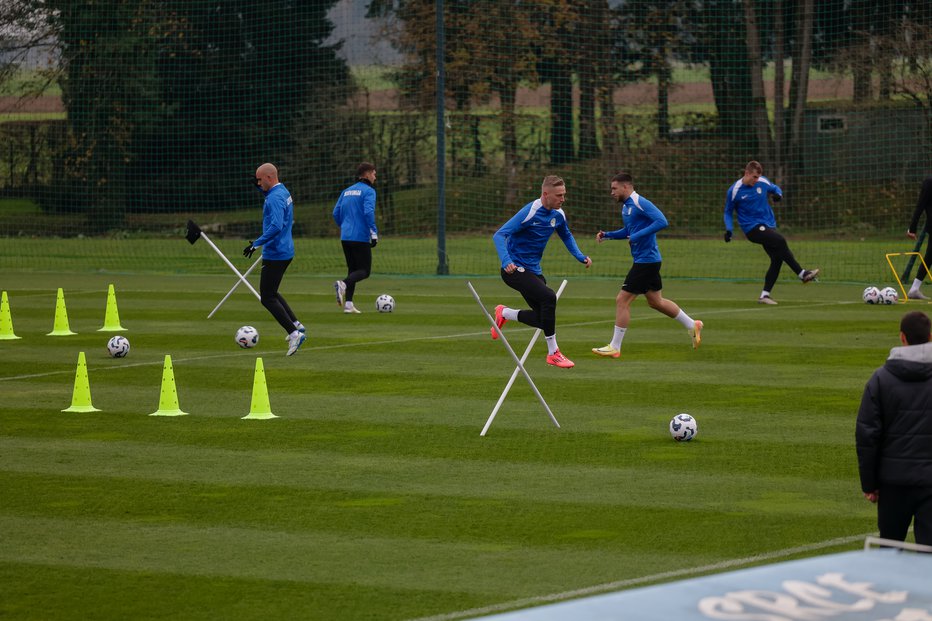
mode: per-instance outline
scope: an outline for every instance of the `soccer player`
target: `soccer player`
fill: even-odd
[[[255,184],[265,195],[263,210],[263,234],[247,245],[243,252],[244,257],[250,258],[257,248],[262,247],[262,261],[260,281],[260,294],[261,302],[285,330],[288,344],[287,356],[294,355],[306,339],[306,330],[278,290],[283,277],[295,254],[292,232],[293,220],[293,200],[289,192],[279,180],[277,168],[270,163],[264,163],[255,171]]]
[[[593,353],[603,357],[618,358],[630,319],[630,306],[639,295],[644,294],[650,307],[676,320],[687,329],[694,348],[698,347],[701,341],[702,321],[692,319],[674,302],[662,297],[662,280],[660,272],[662,260],[655,234],[669,225],[662,212],[651,202],[634,191],[632,175],[625,173],[619,173],[612,177],[610,186],[612,199],[622,204],[621,211],[624,226],[620,229],[608,232],[600,230],[595,237],[599,244],[608,239],[628,240],[633,259],[633,263],[616,298],[616,313],[613,337],[608,345],[592,349]]]
[[[554,174],[543,178],[540,197],[522,208],[494,234],[493,240],[501,262],[501,277],[505,284],[519,292],[531,308],[520,311],[500,304],[495,309],[495,321],[500,330],[509,319],[543,330],[548,348],[547,363],[562,368],[572,368],[575,364],[560,352],[555,334],[556,293],[548,287],[540,265],[542,254],[553,232],[557,232],[569,252],[588,269],[592,263],[591,259],[581,252],[568,226],[562,206],[566,197],[565,181]],[[497,331],[491,328],[492,339],[497,339]]]
[[[924,231],[929,234],[932,223],[930,219],[932,215],[932,175],[923,181],[916,208],[914,212],[906,235],[911,239],[916,239],[916,232],[919,220],[924,212],[926,218]],[[920,288],[927,274],[926,268],[920,264],[915,278],[908,292],[908,299],[930,299],[921,292]],[[932,260],[932,235],[929,235],[927,248],[923,260],[928,266]]]
[[[347,276],[342,280],[334,281],[337,302],[345,314],[360,314],[353,302],[356,283],[369,277],[372,264],[372,249],[377,245],[378,235],[375,219],[376,192],[373,186],[377,175],[375,165],[364,161],[356,169],[357,182],[343,191],[336,203],[333,212],[333,218],[341,230],[341,243],[347,266]]]
[[[745,167],[743,177],[730,186],[726,193],[724,216],[725,233],[723,238],[726,243],[731,241],[733,234],[733,213],[737,212],[738,224],[750,242],[762,245],[771,260],[770,267],[766,273],[764,287],[757,301],[762,304],[777,305],[776,301],[772,299],[771,294],[784,261],[804,284],[810,282],[819,275],[821,269],[806,270],[797,262],[784,237],[776,231],[776,225],[774,213],[767,199],[771,196],[776,203],[782,199],[782,190],[762,175],[763,171],[762,165],[756,161],[750,161]]]

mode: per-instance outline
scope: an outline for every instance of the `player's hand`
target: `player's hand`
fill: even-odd
[[[251,258],[256,249],[253,245],[251,240],[248,245],[244,248],[243,253],[244,258]]]
[[[511,274],[515,272],[517,268],[517,266],[513,263],[509,263],[509,264],[505,266],[504,271],[509,274]]]
[[[372,237],[370,240],[370,247],[372,248],[376,247],[376,246],[378,242],[378,238],[376,237]]]
[[[587,270],[592,264],[592,261],[590,257],[587,256],[583,262]]]
[[[782,195],[778,194],[773,194],[773,201],[776,202],[780,202],[782,199]]]
[[[916,233],[911,231],[907,231],[906,236],[910,239],[916,239]]]
[[[732,231],[728,230],[727,229],[724,233],[724,241],[727,243],[731,241],[733,235]]]
[[[602,243],[605,237],[605,232],[601,230],[599,230],[596,236],[596,239],[598,243]]]
[[[863,493],[865,498],[872,503],[877,503],[879,498],[879,490],[876,491]]]

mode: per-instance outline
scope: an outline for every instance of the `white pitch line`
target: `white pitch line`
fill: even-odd
[[[853,535],[737,559],[733,559],[702,566],[669,571],[640,577],[627,579],[564,592],[538,596],[476,608],[415,619],[410,621],[452,621],[514,610],[549,603],[556,603],[585,596],[597,595],[643,584],[674,578],[679,578],[741,567],[764,561],[769,561],[790,556],[853,543],[876,533],[868,533],[861,535]]]
[[[351,348],[359,346],[363,347],[396,344],[429,340],[459,339],[487,335],[489,331],[484,331],[444,335],[424,336],[399,339],[348,343],[322,346],[303,347],[302,351],[320,351]],[[73,375],[73,369],[41,373],[4,377],[0,377],[0,382],[21,380],[64,375]],[[150,362],[125,363],[118,366],[98,367],[89,367],[88,371],[109,371],[144,366],[163,366],[164,359]],[[745,308],[725,309],[704,313],[703,316],[728,314],[746,312],[760,312],[771,310],[769,306],[757,308]],[[173,363],[227,358],[243,354],[239,353],[231,353],[183,358],[173,358]],[[601,320],[560,324],[561,328],[582,327],[614,322],[614,318]],[[813,308],[857,303],[845,301],[843,302],[809,304],[794,307]],[[644,317],[632,318],[632,321],[645,321],[658,320],[667,317],[657,313]],[[514,329],[514,332],[536,329],[528,326]]]

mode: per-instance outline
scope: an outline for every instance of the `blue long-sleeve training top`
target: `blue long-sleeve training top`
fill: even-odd
[[[335,205],[333,212],[334,220],[341,230],[341,240],[345,241],[368,242],[373,238],[378,236],[375,218],[376,190],[366,181],[360,180],[342,192]]]
[[[253,246],[262,248],[262,258],[272,260],[285,260],[293,258],[295,252],[292,234],[293,220],[293,200],[288,190],[279,182],[267,191],[263,209],[263,234],[253,242]]]
[[[782,190],[775,184],[762,175],[753,186],[744,185],[739,178],[726,192],[724,215],[724,222],[726,231],[733,231],[733,212],[737,212],[738,223],[742,231],[746,233],[758,225],[762,224],[772,228],[776,228],[775,216],[768,200],[768,195],[773,194],[782,198]]]
[[[512,263],[518,267],[522,267],[538,275],[542,274],[540,261],[546,245],[555,230],[569,251],[579,262],[585,262],[586,256],[580,250],[567,224],[565,213],[562,209],[547,210],[542,204],[539,198],[522,208],[494,234],[493,240],[503,268]]]
[[[635,263],[656,263],[662,260],[655,234],[668,226],[668,222],[664,215],[653,203],[636,192],[635,191],[625,200],[621,208],[624,227],[620,229],[605,233],[604,237],[610,239],[628,239],[632,256]]]

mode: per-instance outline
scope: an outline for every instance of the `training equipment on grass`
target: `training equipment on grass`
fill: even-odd
[[[378,312],[383,313],[389,313],[393,312],[395,305],[395,301],[393,297],[387,294],[381,294],[376,300],[375,305]]]
[[[13,327],[11,312],[8,300],[8,296],[6,291],[2,291],[0,295],[0,340],[12,340],[22,338],[15,335]]]
[[[532,379],[524,367],[523,360],[518,358],[510,344],[496,323],[494,318],[488,311],[483,304],[478,294],[471,283],[467,280],[467,285],[481,310],[499,336],[499,340],[507,350],[516,364],[517,368],[524,376],[532,390],[535,394],[555,426],[559,428],[560,426],[557,420]],[[485,434],[497,409],[496,409],[484,428],[481,435]],[[530,346],[523,356],[525,360],[530,350]],[[560,288],[561,292],[566,283],[565,280]]]
[[[166,416],[171,417],[188,415],[188,413],[181,410],[179,405],[172,364],[170,355],[166,355],[164,360],[159,405],[159,409],[148,416]]]
[[[257,331],[254,327],[246,325],[239,328],[236,333],[235,337],[235,341],[239,347],[246,349],[255,347],[258,343],[259,339],[259,335]]]
[[[520,368],[516,367],[493,409],[491,414],[481,432],[479,436],[484,436],[491,425],[517,377],[520,372]],[[520,360],[522,364],[526,361],[542,331],[540,329],[536,329],[529,342]],[[567,280],[563,280],[556,293],[556,298],[558,301],[567,283]]]
[[[199,239],[203,238],[206,243],[214,250],[223,261],[238,277],[238,281],[230,291],[211,312],[208,316],[209,319],[220,307],[238,286],[242,282],[254,295],[256,299],[261,301],[261,296],[253,287],[245,277],[225,256],[193,220],[189,220],[187,224],[186,237],[187,241],[193,245]],[[247,275],[261,260],[261,255],[254,263],[246,273]]]
[[[923,228],[917,239],[914,249],[900,278],[900,282],[909,282],[910,276],[915,260],[917,256],[921,256],[919,252],[928,232]]]
[[[863,290],[862,297],[863,301],[868,304],[879,304],[881,301],[880,295],[880,291],[877,287],[873,286],[869,286]]]
[[[108,290],[107,304],[106,308],[104,326],[97,331],[126,331],[120,324],[119,316],[115,293],[114,285],[109,283]]]
[[[691,415],[684,413],[680,413],[671,420],[669,426],[670,433],[674,440],[681,442],[690,441],[697,435],[698,429],[696,420]]]
[[[114,358],[123,358],[130,352],[130,343],[124,336],[114,336],[107,342],[107,350],[109,355]]]
[[[78,353],[78,358],[75,376],[73,394],[71,406],[60,411],[64,412],[92,412],[101,411],[92,405],[87,368],[86,363],[85,354],[83,351]]]
[[[902,293],[904,301],[908,301],[909,297],[906,288],[903,283],[908,280],[908,275],[914,260],[918,258],[925,270],[928,276],[929,270],[921,253],[917,251],[912,251],[914,252],[888,253],[885,255],[887,262]],[[908,267],[904,272],[904,279],[901,278],[893,264],[892,257],[910,256]],[[880,302],[893,304],[897,300],[893,302]],[[917,250],[919,246],[917,243]]]
[[[897,303],[899,297],[896,289],[892,287],[886,287],[880,290],[880,299],[882,304],[891,305]]]
[[[271,412],[267,386],[262,357],[257,357],[256,362],[254,376],[254,380],[250,410],[249,414],[241,419],[246,419],[263,420],[277,418],[277,416]]]
[[[208,315],[208,319],[212,317],[239,286],[244,281],[238,280],[229,291]],[[242,275],[244,279],[261,263],[263,257],[259,256],[246,272]]]
[[[58,288],[54,322],[52,331],[46,335],[51,336],[65,336],[78,334],[70,330],[69,322],[62,288]]]

